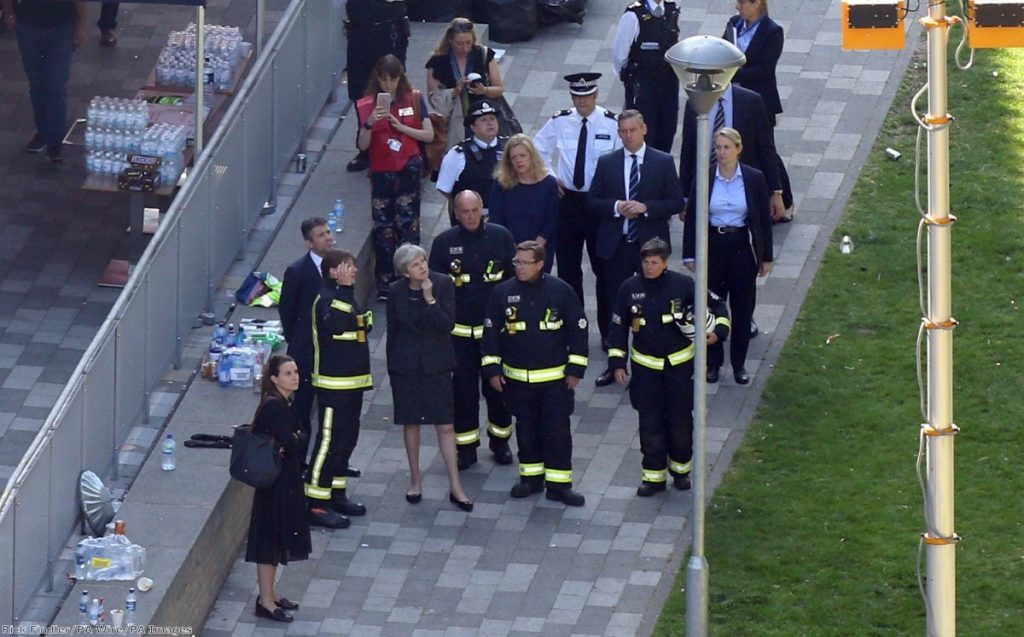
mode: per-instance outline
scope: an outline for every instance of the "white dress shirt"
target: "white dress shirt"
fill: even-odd
[[[534,138],[534,144],[548,167],[565,189],[576,191],[573,181],[582,118],[574,107],[567,114],[560,112],[547,121]],[[608,115],[608,110],[598,105],[587,119],[587,150],[585,158],[583,193],[589,191],[598,159],[602,155],[622,147],[617,131],[617,122],[615,118]]]
[[[640,31],[638,19],[632,11],[625,11],[620,19],[616,35],[612,47],[613,67],[618,74],[627,62],[630,50]],[[646,0],[647,7],[653,13],[656,5],[663,5],[663,0]]]

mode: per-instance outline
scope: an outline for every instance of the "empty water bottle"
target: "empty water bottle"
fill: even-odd
[[[171,471],[175,469],[176,465],[176,460],[175,456],[176,450],[176,444],[173,438],[173,434],[168,433],[162,445],[162,455],[161,468],[165,471]]]
[[[98,626],[100,614],[100,602],[98,598],[93,598],[89,608],[88,619],[88,623],[93,626]]]
[[[78,580],[83,580],[85,576],[85,565],[86,559],[84,550],[80,547],[78,547],[75,552],[75,578]],[[82,608],[83,612],[88,608]]]

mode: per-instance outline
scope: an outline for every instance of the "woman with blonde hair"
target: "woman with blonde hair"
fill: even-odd
[[[531,139],[524,134],[516,134],[510,138],[506,144],[504,153],[495,170],[496,181],[489,196],[489,221],[504,226],[511,232],[516,243],[533,239],[544,246],[554,241],[556,229],[560,195],[556,178],[548,172],[544,162]],[[545,272],[550,273],[554,259],[548,259],[545,264]]]

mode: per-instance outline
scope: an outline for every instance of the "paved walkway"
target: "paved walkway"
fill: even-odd
[[[109,259],[129,256],[127,196],[83,191],[79,187],[85,175],[82,147],[65,145],[63,165],[51,165],[43,155],[27,155],[21,150],[34,131],[28,87],[14,35],[0,28],[0,165],[0,401],[0,491],[35,436],[120,291],[95,285]],[[68,89],[68,122],[85,117],[89,100],[96,95],[130,97],[145,83],[170,30],[180,30],[195,19],[195,7],[125,3],[120,6],[117,47],[100,48],[96,26],[100,4],[90,2],[86,44],[75,53]],[[208,0],[207,23],[241,26],[251,42],[255,29],[255,6],[250,0]],[[268,21],[275,25],[288,0],[267,1]]]
[[[255,580],[253,567],[238,560],[202,632],[206,635],[539,635],[649,635],[689,544],[690,495],[673,491],[646,500],[634,496],[640,473],[635,414],[617,386],[595,390],[593,380],[605,363],[593,335],[591,369],[578,390],[573,426],[575,476],[588,505],[574,510],[539,499],[511,500],[507,492],[517,479],[515,467],[496,467],[485,451],[479,464],[462,475],[477,508],[471,515],[459,512],[445,501],[446,481],[431,433],[426,434],[421,458],[427,471],[423,503],[412,508],[403,501],[407,478],[401,432],[391,424],[391,390],[382,374],[384,349],[377,331],[372,342],[377,388],[367,396],[363,428],[353,462],[366,470],[351,492],[371,510],[345,531],[313,530],[313,559],[283,568],[279,590],[303,605],[289,628],[254,618]],[[778,70],[785,111],[776,134],[797,190],[797,220],[776,228],[776,267],[768,280],[762,280],[756,317],[763,335],[753,341],[748,367],[755,379],[749,387],[736,386],[727,373],[709,399],[709,447],[712,484],[718,483],[756,408],[765,381],[793,321],[909,58],[909,52],[842,52],[838,2],[780,0],[772,3],[772,16],[786,27],[787,44]],[[508,46],[506,88],[523,125],[532,130],[569,101],[561,75],[591,69],[603,72],[599,102],[619,110],[623,90],[610,71],[610,46],[623,1],[591,0],[585,25],[560,25],[542,30],[533,41]],[[732,8],[732,2],[701,0],[683,3],[682,35],[719,34]],[[264,263],[287,263],[302,248],[289,238],[272,246]],[[352,129],[344,126],[325,153],[350,157]],[[313,212],[300,196],[287,227]],[[423,216],[439,229],[439,205],[426,203]],[[342,161],[329,161],[319,168],[341,171]]]

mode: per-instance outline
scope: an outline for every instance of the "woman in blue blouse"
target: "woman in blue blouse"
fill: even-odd
[[[489,221],[506,227],[511,233],[516,243],[533,239],[543,245],[554,242],[560,196],[556,178],[549,173],[544,162],[530,138],[523,134],[516,134],[509,139],[495,172],[496,182],[492,189],[489,200]],[[550,273],[554,259],[545,262],[545,272]]]

